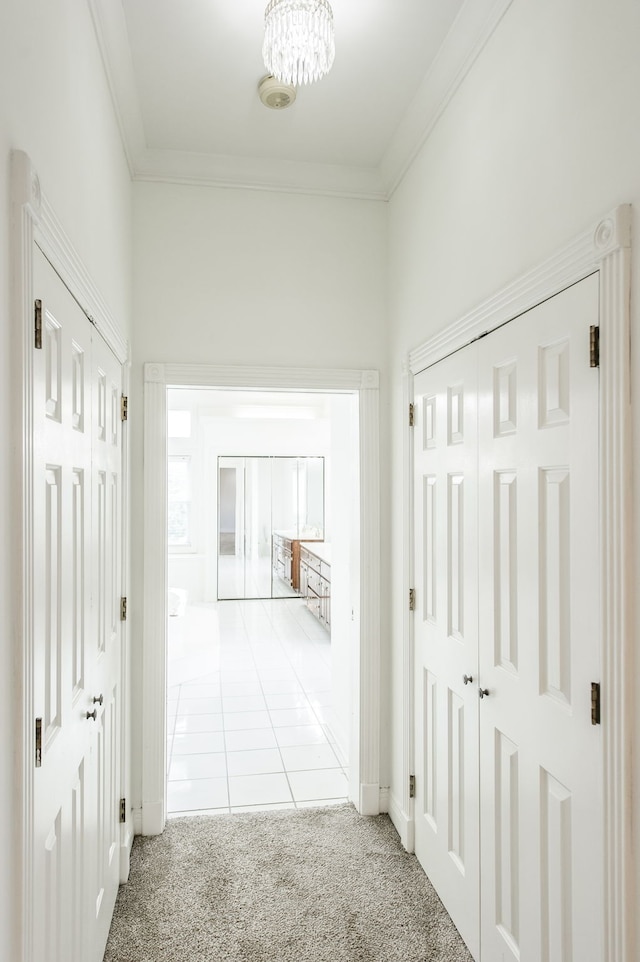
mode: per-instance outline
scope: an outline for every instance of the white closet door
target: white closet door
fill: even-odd
[[[87,868],[90,855],[86,845],[89,781],[89,750],[92,722],[85,715],[92,706],[86,680],[92,669],[88,641],[90,632],[91,442],[91,326],[37,249],[34,258],[34,290],[43,303],[42,351],[34,349],[34,545],[35,582],[33,586],[34,704],[36,718],[42,719],[42,757],[34,776],[33,825],[35,896],[34,958],[46,962],[83,962],[87,957]]]
[[[415,377],[415,421],[414,438],[416,555],[415,677],[416,787],[416,854],[473,954],[477,957],[479,949],[478,733],[477,661],[478,657],[477,452],[477,353],[474,345]],[[474,679],[466,685],[463,681],[465,675]]]
[[[591,683],[600,681],[600,622],[598,561],[598,371],[589,366],[589,325],[598,323],[598,279],[593,276],[553,298],[479,342],[479,469],[480,683],[491,692],[480,704],[481,759],[482,959],[533,962],[598,962],[602,957],[602,859],[601,728],[591,725]]]
[[[34,349],[34,466],[33,477],[35,582],[33,586],[34,690],[35,715],[42,720],[42,765],[35,770],[33,806],[33,848],[35,891],[34,958],[41,962],[101,962],[118,883],[119,709],[120,624],[119,619],[120,567],[120,367],[39,250],[34,256],[34,292],[43,304],[42,350]]]
[[[92,536],[91,553],[93,564],[91,577],[93,598],[91,644],[92,694],[102,700],[92,732],[92,760],[91,809],[95,872],[90,883],[92,919],[92,960],[102,961],[119,883],[120,711],[121,622],[120,617],[121,585],[120,570],[121,548],[121,409],[122,377],[121,366],[98,333],[94,331],[92,343]]]

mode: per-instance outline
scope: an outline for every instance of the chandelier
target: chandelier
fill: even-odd
[[[307,84],[319,79],[327,73],[332,65],[335,53],[333,21],[333,13],[328,0],[270,0],[265,11],[265,33],[263,47],[263,56],[266,68],[277,80],[293,85]]]

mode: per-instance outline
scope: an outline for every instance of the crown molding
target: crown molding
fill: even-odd
[[[273,159],[203,154],[180,151],[146,149],[136,157],[134,180],[139,181],[175,183],[186,185],[249,189],[348,197],[385,201],[387,196],[378,168],[306,163]]]
[[[466,0],[395,132],[381,162],[380,171],[388,199],[393,195],[433,130],[438,120],[466,77],[510,6],[514,0]]]
[[[89,7],[132,179],[138,181],[172,183],[186,185],[250,189],[335,196],[383,201],[389,200],[399,185],[448,104],[467,75],[513,0],[466,0],[444,41],[440,50],[393,135],[379,166],[359,166],[316,164],[256,157],[204,154],[178,150],[152,149],[147,146],[123,4],[109,0],[87,0]]]
[[[136,161],[146,148],[144,129],[126,21],[122,4],[111,0],[87,0],[92,19],[101,56],[125,153],[132,179],[135,179]]]

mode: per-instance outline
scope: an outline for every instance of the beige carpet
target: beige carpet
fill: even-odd
[[[104,962],[470,962],[471,957],[415,857],[405,852],[388,817],[360,818],[351,804],[327,808],[173,819],[160,837],[137,838],[133,847],[130,882],[121,887]]]

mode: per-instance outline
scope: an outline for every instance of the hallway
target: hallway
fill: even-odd
[[[285,600],[225,601],[217,604],[188,606],[184,614],[169,620],[168,711],[168,810],[170,815],[207,811],[219,814],[267,808],[299,808],[347,801],[347,765],[331,731],[331,637],[307,609],[302,599]]]
[[[120,888],[104,962],[426,962],[472,962],[468,951],[415,857],[404,850],[388,816],[360,817],[351,804],[325,808],[171,820],[162,836],[135,839],[129,883]]]

